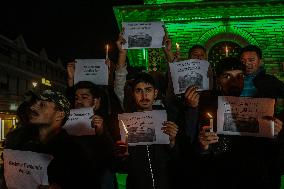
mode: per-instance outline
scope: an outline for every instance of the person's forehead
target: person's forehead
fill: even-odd
[[[192,53],[203,53],[204,55],[205,51],[203,49],[199,48],[196,48],[192,50]]]
[[[41,103],[45,103],[47,106],[54,107],[55,105],[55,103],[51,100],[36,100]]]
[[[253,58],[257,57],[257,53],[254,51],[245,51],[247,52],[243,52],[241,56],[241,58]]]
[[[75,95],[89,94],[90,94],[90,89],[84,88],[79,88],[81,89],[77,89],[75,93],[77,94]]]
[[[223,74],[227,74],[234,75],[241,74],[244,72],[241,70],[227,70],[229,71],[224,71]]]
[[[135,89],[140,88],[154,88],[152,84],[143,82],[140,82],[136,84]]]

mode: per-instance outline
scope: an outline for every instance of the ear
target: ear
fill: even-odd
[[[154,92],[154,98],[156,98],[158,94],[158,89],[155,89]]]
[[[56,114],[56,121],[63,120],[65,116],[65,115],[64,111],[57,111]]]

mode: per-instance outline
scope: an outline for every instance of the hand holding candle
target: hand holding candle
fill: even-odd
[[[207,113],[208,118],[209,116],[210,124],[210,132],[213,132],[213,116],[209,113]]]
[[[180,47],[178,43],[176,43],[176,50],[179,51],[180,51]]]
[[[228,49],[227,44],[225,48],[226,57],[228,57]]]
[[[123,121],[121,120],[123,128],[124,128],[125,134],[125,142],[128,147],[128,131]]]

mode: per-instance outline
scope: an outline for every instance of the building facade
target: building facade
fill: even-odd
[[[49,60],[44,49],[38,54],[30,50],[27,46],[22,36],[20,36],[14,40],[12,40],[0,35],[0,138],[2,141],[5,137],[7,132],[16,125],[17,121],[15,114],[16,110],[21,102],[22,102],[24,93],[28,90],[37,90],[51,87],[61,91],[64,91],[66,87],[66,70],[60,59],[56,62]]]
[[[226,56],[234,56],[238,54],[240,48],[248,44],[254,44],[259,46],[263,51],[263,60],[266,71],[284,81],[284,40],[283,36],[284,32],[284,2],[281,0],[248,0],[244,1],[238,0],[144,0],[144,5],[118,6],[113,8],[119,28],[122,22],[132,22],[163,21],[167,32],[172,41],[174,52],[176,42],[180,45],[181,58],[186,59],[188,56],[188,51],[191,46],[195,44],[199,44],[205,46],[208,52],[208,59],[213,68],[218,63],[220,59]],[[164,56],[162,49],[140,49],[136,50],[129,50],[128,57],[131,65],[135,66],[144,67],[149,70],[159,70],[164,71],[166,67]]]

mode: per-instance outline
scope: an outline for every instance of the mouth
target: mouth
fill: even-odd
[[[149,100],[141,100],[140,103],[143,104],[147,104],[151,101]]]

